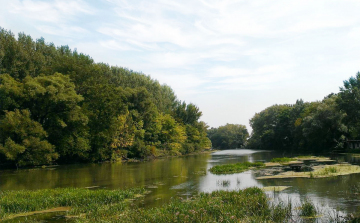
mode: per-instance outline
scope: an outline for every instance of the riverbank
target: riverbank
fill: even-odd
[[[287,222],[306,217],[316,218],[317,215],[321,214],[311,201],[307,200],[297,205],[290,203],[281,202],[273,203],[269,197],[259,188],[253,187],[242,190],[232,191],[217,191],[210,193],[201,193],[188,199],[183,199],[175,198],[169,203],[153,208],[141,208],[133,204],[134,200],[142,198],[146,192],[144,189],[110,190],[103,190],[75,189],[71,188],[63,189],[52,189],[32,191],[5,191],[0,194],[0,220],[26,221],[30,219],[37,220],[35,219],[45,213],[56,212],[65,219],[80,222],[152,222],[160,223],[164,222],[283,222]]]
[[[194,152],[186,154],[176,155],[165,154],[157,156],[148,157],[143,159],[134,158],[126,159],[122,159],[110,161],[111,160],[100,162],[95,162],[98,163],[134,163],[145,162],[162,159],[172,158],[189,156],[203,154],[211,153],[219,151],[220,150],[205,149],[203,150]],[[49,168],[51,168],[65,165],[80,164],[93,164],[90,162],[80,162],[76,163],[71,163],[59,164],[55,163],[50,165],[32,166],[30,166],[18,168],[16,166],[6,165],[0,165],[0,170],[13,170],[20,169],[24,170],[28,169]]]

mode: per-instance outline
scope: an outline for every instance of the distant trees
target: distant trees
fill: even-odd
[[[344,124],[348,127],[349,131],[349,136],[353,139],[360,139],[360,73],[358,72],[355,77],[352,77],[344,81],[344,86],[340,88],[340,91],[336,100],[337,105],[338,109],[346,114],[344,118]]]
[[[211,141],[213,148],[218,149],[224,150],[225,149],[231,149],[242,148],[245,146],[247,138],[249,137],[248,130],[247,132],[246,126],[237,124],[226,124],[225,126],[221,126],[217,128],[212,128],[208,130],[208,136]]]
[[[10,31],[0,28],[0,162],[19,166],[49,164],[55,161],[60,162],[89,162],[135,158],[143,158],[162,155],[178,155],[209,148],[211,144],[206,134],[207,126],[199,120],[201,112],[196,105],[179,101],[170,86],[160,84],[146,75],[119,67],[112,67],[103,63],[95,63],[89,56],[73,51],[67,46],[55,47],[53,43],[47,44],[43,38],[34,41],[30,36],[20,33],[17,40]]]
[[[352,78],[344,82],[345,88],[341,88],[339,95],[331,94],[320,101],[304,103],[302,100],[298,100],[294,105],[273,105],[258,113],[250,120],[250,125],[254,129],[248,142],[248,147],[256,149],[301,151],[306,152],[325,152],[337,149],[345,149],[346,138],[356,139],[359,137],[357,128],[360,124],[359,120],[355,118],[357,113],[354,110],[360,109],[360,106],[356,107],[357,99],[356,89],[350,90],[359,79],[359,73],[356,79]]]

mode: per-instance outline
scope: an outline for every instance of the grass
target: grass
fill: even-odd
[[[338,173],[340,170],[336,167],[325,167],[325,168],[318,172],[317,175],[330,175],[334,173]]]
[[[284,205],[270,205],[267,197],[261,189],[257,188],[247,188],[247,189],[236,191],[218,191],[210,193],[202,193],[188,200],[174,199],[168,204],[160,207],[148,209],[138,208],[126,210],[118,219],[119,222],[155,222],[159,223],[172,222],[242,222],[287,222],[291,215],[291,210]]]
[[[303,217],[313,217],[317,216],[319,212],[316,207],[314,203],[310,200],[309,199],[305,199],[305,200],[301,202],[301,206],[299,207],[300,211],[299,215]]]
[[[286,222],[291,216],[291,208],[283,204],[271,205],[267,196],[261,189],[255,187],[237,191],[218,191],[210,193],[202,193],[186,200],[179,198],[172,199],[169,204],[165,204],[159,207],[151,208],[141,208],[131,205],[125,200],[135,198],[137,194],[146,192],[142,189],[118,190],[98,190],[76,189],[55,189],[31,191],[7,191],[1,193],[0,202],[1,215],[0,220],[9,219],[16,216],[16,214],[43,210],[56,207],[71,207],[70,211],[66,212],[66,216],[76,216],[76,222],[154,222],[158,223],[167,222]]]
[[[238,173],[243,172],[251,168],[252,167],[264,167],[265,165],[264,163],[260,162],[250,163],[252,162],[245,162],[241,163],[230,164],[220,165],[216,165],[209,169],[211,173],[216,174],[223,174]]]
[[[291,161],[295,161],[297,159],[292,158],[284,157],[280,158],[274,158],[269,162],[278,163],[287,163]]]
[[[0,219],[7,219],[15,217],[23,213],[38,211],[62,207],[69,207],[72,209],[66,213],[70,215],[78,215],[82,213],[86,213],[86,218],[91,219],[95,221],[99,220],[99,216],[105,216],[123,211],[128,205],[127,200],[136,198],[141,194],[145,193],[144,189],[112,190],[92,190],[77,188],[79,189],[71,188],[60,188],[56,189],[47,189],[32,191],[28,190],[14,191],[6,191],[0,192]]]
[[[136,222],[152,222],[156,223],[179,222],[192,222],[196,223],[205,222],[296,222],[298,217],[308,217],[317,218],[319,213],[318,208],[309,200],[304,200],[299,207],[293,207],[291,201],[285,202],[275,202],[264,193],[260,188],[253,187],[242,190],[234,191],[217,191],[210,193],[201,193],[188,199],[174,198],[169,203],[153,208],[142,208],[126,201],[145,193],[144,189],[113,190],[61,189],[57,189],[30,191],[6,191],[1,193],[0,198],[0,207],[1,213],[0,221],[16,216],[16,214],[50,209],[56,207],[71,207],[71,209],[64,214],[68,217],[75,216],[71,221],[80,223],[101,222],[123,222],[127,223]],[[36,215],[31,219],[27,219],[21,222],[43,222],[39,219],[47,220],[41,215]]]

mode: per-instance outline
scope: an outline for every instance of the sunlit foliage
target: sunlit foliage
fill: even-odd
[[[112,67],[103,63],[95,63],[89,56],[73,51],[67,46],[55,47],[54,43],[46,43],[43,37],[34,41],[30,36],[20,33],[17,39],[10,31],[0,29],[0,124],[3,130],[0,134],[0,160],[2,164],[6,163],[20,166],[48,164],[54,162],[93,162],[111,160],[122,160],[132,158],[147,158],[162,155],[178,155],[201,150],[212,147],[206,135],[207,125],[198,120],[202,113],[196,105],[179,101],[171,88],[166,85],[162,85],[157,81],[144,74],[120,67]],[[22,119],[24,123],[14,123],[13,119]]]

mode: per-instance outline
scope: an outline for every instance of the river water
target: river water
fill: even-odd
[[[136,187],[146,187],[150,192],[144,199],[140,201],[139,205],[150,207],[157,206],[167,202],[173,197],[188,197],[201,192],[210,192],[216,190],[235,190],[255,186],[259,187],[270,186],[291,186],[279,195],[284,199],[290,199],[297,202],[306,197],[317,203],[329,208],[329,210],[335,209],[340,210],[344,213],[355,213],[360,205],[360,195],[349,194],[349,190],[355,185],[360,185],[360,174],[355,174],[330,178],[314,179],[304,179],[300,178],[256,180],[255,175],[252,171],[228,175],[214,175],[207,170],[215,165],[248,161],[252,162],[259,161],[269,161],[275,157],[282,157],[283,154],[271,151],[259,151],[243,149],[239,150],[227,150],[180,157],[169,158],[137,163],[112,163],[67,165],[44,168],[21,170],[12,170],[0,171],[0,190],[7,190],[36,189],[66,187],[74,187],[83,188],[87,187],[113,189],[120,189]],[[339,155],[333,158],[359,164],[360,159],[349,155]]]

